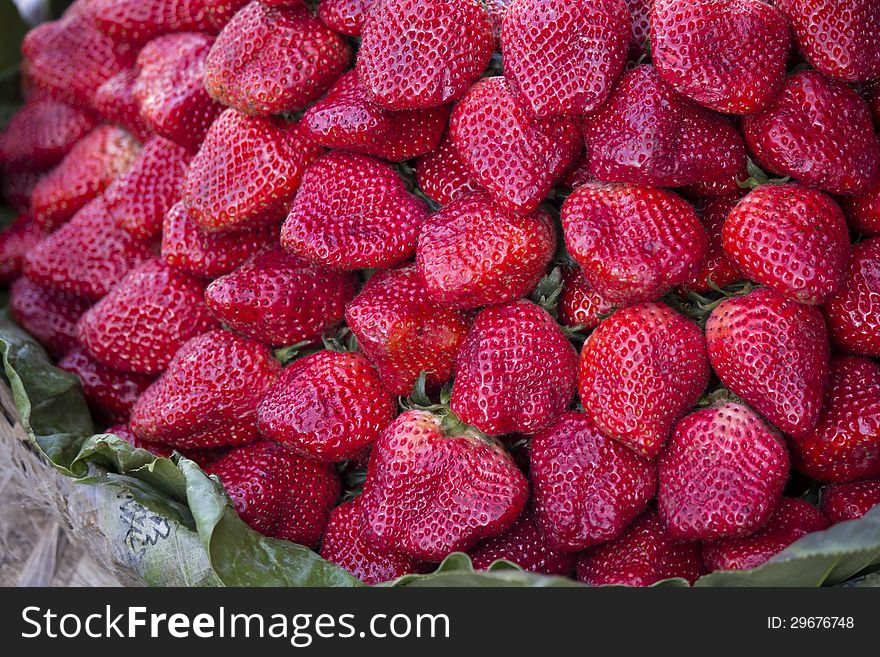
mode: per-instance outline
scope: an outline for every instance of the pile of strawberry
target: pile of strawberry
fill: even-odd
[[[161,456],[177,450],[220,478],[242,518],[260,533],[308,545],[370,584],[429,569],[453,551],[467,551],[478,569],[505,558],[533,572],[577,575],[583,582],[637,584],[759,565],[805,534],[860,516],[880,501],[880,108],[880,2],[872,0],[552,0],[77,0],[61,19],[32,29],[23,43],[25,103],[0,137],[4,196],[22,215],[0,234],[0,279],[10,285],[10,313],[79,379],[95,416],[111,432]]]

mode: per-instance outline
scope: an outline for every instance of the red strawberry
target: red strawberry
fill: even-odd
[[[167,33],[188,31],[201,32],[213,32],[223,25],[217,25],[209,9],[212,5],[222,5],[215,0],[89,0],[89,8],[99,29],[115,40],[140,44]],[[244,4],[248,0],[232,0],[224,4],[234,5],[233,11]]]
[[[198,154],[191,162],[184,189],[183,200],[191,215],[203,229],[214,231],[239,230],[258,223],[272,223],[281,219],[286,207],[298,188],[306,167],[320,155],[321,149],[305,137],[300,126],[283,120],[247,116],[229,108],[220,115],[211,127]]]
[[[206,469],[207,473],[218,477],[225,487],[241,519],[254,529],[264,535],[290,541],[314,548],[318,545],[340,491],[339,480],[331,465],[297,455],[275,444],[266,441],[234,449]]]
[[[415,251],[418,234],[429,213],[425,203],[407,192],[405,184],[392,165],[367,156],[333,151],[323,156],[308,168],[281,233],[281,243],[284,248],[314,263],[336,269],[389,268],[411,257]]]
[[[357,72],[376,103],[388,109],[405,110],[439,106],[461,98],[470,86],[485,70],[494,51],[494,41],[487,11],[481,0],[375,0],[362,25],[362,40],[357,59]]]
[[[96,111],[107,121],[121,125],[144,142],[152,135],[152,130],[140,115],[140,105],[134,94],[134,88],[139,75],[139,70],[136,66],[121,71],[102,84],[96,91],[92,103]]]
[[[880,128],[880,77],[863,87],[863,92],[871,111],[876,125]]]
[[[534,119],[515,101],[507,81],[502,76],[481,79],[457,105],[451,116],[450,133],[455,148],[476,183],[484,187],[497,202],[519,212],[528,213],[535,209],[570,165],[574,163],[581,149],[581,141],[576,121],[566,118]]]
[[[459,155],[448,133],[434,150],[418,159],[415,168],[416,176],[420,189],[432,200],[441,206],[445,206],[470,193],[482,191],[480,186],[469,173],[465,164]]]
[[[703,550],[703,559],[707,568],[711,571],[724,570],[747,570],[758,567],[799,539],[807,534],[826,529],[829,525],[828,519],[812,505],[800,499],[784,499],[768,522],[756,532],[748,536],[729,538],[706,544]]]
[[[313,342],[332,329],[342,320],[345,306],[354,296],[355,288],[352,276],[319,268],[277,248],[260,253],[233,272],[214,281],[206,290],[205,299],[209,309],[218,319],[231,328],[249,337],[277,346],[293,345],[304,341]]]
[[[594,329],[602,320],[604,316],[609,315],[615,310],[616,306],[599,295],[592,287],[580,267],[563,269],[563,285],[559,300],[559,320],[562,325],[572,327],[579,326],[586,330]]]
[[[566,245],[573,258],[583,267],[585,275],[595,290],[610,302],[629,303],[655,300],[694,275],[702,265],[707,252],[708,238],[693,208],[683,199],[669,191],[643,186],[590,183],[578,187],[564,202],[561,214]]]
[[[824,489],[822,497],[822,511],[832,524],[860,518],[880,503],[880,479],[873,479],[842,484],[832,484]]]
[[[7,285],[16,279],[21,273],[26,255],[34,249],[47,233],[27,215],[20,215],[0,231],[0,285]]]
[[[556,249],[556,237],[552,217],[542,209],[523,216],[498,206],[485,194],[473,194],[454,202],[432,216],[421,231],[418,241],[417,264],[430,296],[441,305],[458,308],[471,308],[513,301],[528,294],[542,277]]]
[[[632,35],[629,56],[630,61],[636,61],[644,54],[649,37],[650,23],[650,17],[653,0],[625,0],[631,15],[632,29]]]
[[[502,29],[503,21],[509,7],[514,0],[484,0],[492,29],[496,50],[500,50],[502,45],[501,41],[502,35]]]
[[[768,288],[761,288],[743,296],[724,300],[713,310],[706,324],[706,338],[711,364],[723,384],[784,432],[800,438],[809,435],[816,426],[828,377],[829,345],[827,331],[820,310],[786,299]]]
[[[725,254],[750,279],[767,286],[786,297],[805,304],[823,304],[842,284],[850,254],[850,239],[844,214],[831,198],[821,192],[796,184],[783,185],[763,185],[746,196],[730,213],[723,226],[723,245]]]
[[[502,447],[453,421],[448,422],[426,411],[407,411],[388,426],[374,444],[362,496],[363,511],[377,546],[386,551],[393,550],[424,561],[438,562],[453,551],[466,551],[483,539],[501,534],[513,524],[525,505],[528,495],[528,482]]]
[[[12,319],[44,346],[51,355],[58,358],[77,346],[76,333],[76,325],[80,317],[88,308],[90,303],[85,300],[36,283],[22,276],[9,287],[9,306]]]
[[[674,540],[715,540],[727,537],[748,536],[765,524],[779,505],[789,469],[788,455],[780,436],[747,407],[737,404],[729,403],[692,413],[678,422],[666,448],[658,460],[658,508],[669,537]]]
[[[833,482],[844,482],[880,475],[880,365],[867,358],[838,356],[832,360],[830,380],[823,410],[815,430],[806,436],[790,441],[795,468],[813,478]]]
[[[693,584],[703,571],[699,543],[673,541],[664,529],[657,512],[652,509],[643,514],[617,539],[590,549],[579,557],[577,565],[578,579],[592,586],[617,585],[645,587],[669,578],[682,578]]]
[[[359,36],[368,11],[373,4],[375,0],[321,0],[317,8],[319,17],[332,29],[342,34],[352,36]]]
[[[429,390],[437,390],[452,377],[455,358],[468,330],[469,320],[462,312],[437,305],[431,298],[415,265],[408,265],[398,269],[380,272],[370,279],[359,294],[348,306],[345,313],[346,321],[357,339],[359,347],[377,368],[386,388],[394,394],[403,396],[410,393],[421,372],[426,372],[426,385]]]
[[[190,157],[186,149],[162,137],[157,136],[149,140],[127,171],[114,180],[104,193],[104,198],[108,211],[119,226],[135,236],[144,239],[152,238],[160,235],[164,218],[171,207],[179,198]]]
[[[580,413],[567,412],[551,427],[534,437],[531,443],[531,478],[533,490],[535,512],[551,547],[567,552],[573,552],[616,538],[648,506],[656,491],[656,470],[651,462],[637,455],[620,443],[603,435],[588,416]]]
[[[193,338],[176,353],[167,370],[140,398],[133,408],[130,424],[133,431],[140,439],[181,447],[215,447],[227,445],[244,445],[255,441],[258,437],[256,412],[258,403],[280,374],[281,366],[266,346],[228,331],[217,330]]]
[[[749,148],[762,166],[776,174],[794,177],[806,185],[837,194],[865,194],[880,175],[880,151],[867,104],[852,89],[815,71],[802,71],[790,77],[777,97],[763,112],[745,117],[743,121],[743,131]]]
[[[824,307],[829,330],[833,344],[839,349],[848,353],[873,357],[880,357],[880,238],[873,238],[854,245],[848,271],[839,291]]]
[[[400,162],[433,151],[437,146],[445,129],[450,110],[448,105],[421,110],[392,112],[373,103],[355,71],[350,71],[338,79],[326,96],[306,111],[302,122],[314,141],[328,148],[335,148]]]
[[[699,200],[708,200],[729,197],[741,198],[744,192],[741,184],[750,178],[747,159],[742,158],[739,169],[734,172],[727,171],[724,175],[715,180],[707,182],[700,182],[685,186],[681,191],[688,198]]]
[[[850,226],[854,232],[864,236],[880,236],[880,178],[865,195],[849,197],[840,199],[840,204],[846,215]]]
[[[73,146],[95,126],[96,122],[92,114],[46,96],[40,96],[25,103],[10,119],[0,136],[0,162],[6,169],[15,168],[38,170],[44,170],[60,162]]]
[[[723,249],[722,242],[722,228],[729,214],[739,204],[740,198],[727,196],[704,201],[698,205],[698,215],[705,230],[708,238],[708,247],[706,256],[701,269],[684,282],[683,286],[699,293],[706,293],[715,288],[722,288],[743,279],[743,275],[735,263],[728,258]]]
[[[576,382],[577,353],[550,315],[540,307],[526,299],[508,304],[488,307],[477,315],[457,357],[451,408],[462,421],[490,435],[499,435],[513,432],[534,433],[551,425],[567,408],[573,396]]]
[[[20,169],[0,171],[2,182],[2,196],[11,206],[21,213],[26,213],[30,211],[30,200],[33,189],[40,180],[45,176],[45,172],[31,171]]]

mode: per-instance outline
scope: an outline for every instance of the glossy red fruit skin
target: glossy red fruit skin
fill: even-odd
[[[346,306],[345,319],[357,339],[359,348],[376,367],[386,388],[395,395],[404,396],[411,393],[420,373],[426,372],[426,389],[436,391],[452,377],[455,358],[467,333],[470,321],[463,312],[438,305],[430,296],[415,265],[410,264],[396,269],[379,272],[368,281],[358,295]]]
[[[647,587],[665,579],[682,578],[693,584],[703,571],[699,544],[692,542],[677,542],[668,536],[655,509],[650,509],[633,522],[621,536],[610,542],[591,548],[579,556],[577,563],[577,575],[579,580],[592,586],[620,585],[635,587]]]
[[[625,0],[631,16],[632,32],[628,62],[636,62],[645,52],[646,45],[649,38],[650,24],[650,17],[653,0]]]
[[[515,432],[534,433],[550,426],[567,408],[573,396],[576,383],[577,353],[556,323],[545,310],[526,299],[485,308],[476,317],[456,359],[455,377],[450,406],[454,413],[464,422],[489,435],[500,435]]]
[[[208,474],[217,476],[223,484],[241,519],[256,531],[264,535],[290,541],[312,548],[317,547],[340,492],[339,480],[331,465],[300,456],[274,443],[264,441],[234,449],[205,470]]]
[[[8,285],[21,275],[26,255],[35,248],[40,241],[48,234],[27,215],[18,215],[9,225],[0,230],[0,285]]]
[[[866,81],[880,76],[880,44],[876,38],[880,28],[880,8],[871,0],[777,0],[776,7],[787,16],[801,53],[816,69],[827,75],[847,81]]]
[[[540,209],[526,215],[521,215],[497,206],[487,194],[473,194],[455,201],[430,217],[419,235],[416,262],[431,297],[440,305],[456,308],[470,308],[510,302],[527,295],[543,276],[556,249],[556,235],[551,215]]]
[[[723,249],[723,226],[730,212],[736,207],[740,200],[739,196],[725,196],[718,198],[704,200],[697,205],[697,213],[709,239],[706,257],[700,270],[683,283],[683,287],[701,293],[706,293],[716,288],[723,288],[744,278],[743,274],[734,262],[729,259]]]
[[[474,179],[469,172],[464,162],[459,155],[448,132],[438,146],[430,152],[418,159],[415,165],[416,178],[420,189],[432,200],[441,206],[445,206],[469,194],[483,191],[481,186]]]
[[[858,357],[838,356],[831,361],[831,375],[822,413],[814,431],[804,437],[791,440],[792,459],[795,468],[813,478],[833,482],[846,482],[880,475],[880,365],[870,359]]]
[[[631,303],[656,300],[695,274],[702,265],[707,251],[708,238],[693,208],[684,200],[670,191],[644,186],[589,183],[577,188],[564,202],[561,213],[563,231],[568,251],[580,265],[593,288],[607,300],[617,303]]]
[[[702,553],[704,562],[709,571],[728,570],[748,570],[758,567],[799,539],[810,533],[826,529],[829,525],[828,519],[817,509],[807,502],[799,499],[783,499],[776,511],[767,523],[755,533],[748,536],[723,539],[719,541],[705,544]]]
[[[585,343],[580,356],[578,383],[581,400],[586,412],[601,431],[648,459],[657,456],[679,417],[696,404],[708,384],[710,373],[705,340],[699,327],[692,321],[661,303],[644,303],[619,309],[598,326]]]
[[[96,91],[92,101],[92,105],[97,113],[108,122],[121,125],[138,138],[142,143],[147,141],[154,133],[141,116],[140,111],[140,105],[134,94],[134,88],[140,72],[136,65],[121,71],[103,83]]]
[[[838,292],[824,307],[825,316],[833,345],[841,351],[853,354],[880,358],[880,238],[871,238],[854,245],[847,274]]]
[[[376,545],[383,550],[393,550],[423,561],[438,562],[454,551],[467,551],[481,540],[501,534],[513,524],[525,506],[528,495],[528,483],[506,451],[495,442],[485,440],[467,429],[455,435],[447,434],[440,419],[425,411],[406,411],[388,426],[374,444],[362,495],[363,510]]]
[[[763,112],[745,117],[743,121],[743,131],[748,147],[763,168],[776,174],[794,177],[805,185],[836,194],[849,195],[867,193],[880,174],[880,146],[874,132],[870,111],[858,94],[841,82],[830,79],[815,71],[802,71],[790,76],[776,98]]]
[[[286,346],[306,342],[314,342],[341,322],[345,306],[355,296],[355,281],[351,275],[318,268],[276,247],[258,254],[234,271],[214,281],[206,290],[205,301],[212,314],[229,327],[247,336],[275,346]]]
[[[309,108],[302,117],[303,125],[315,142],[326,147],[374,156],[397,162],[401,162],[434,151],[445,130],[450,111],[449,105],[426,109],[392,112],[375,104],[358,78],[356,71],[352,70],[340,77],[323,98]]]
[[[502,47],[504,54],[504,74],[516,99],[536,117],[545,118],[557,115],[580,116],[597,108],[606,100],[614,83],[623,70],[631,40],[631,16],[623,0],[597,0],[588,4],[571,0],[515,0],[508,8],[502,24]]]
[[[877,181],[869,191],[864,195],[841,198],[838,202],[846,215],[850,228],[857,234],[868,237],[880,235],[880,176]]]
[[[726,299],[714,309],[706,323],[706,340],[711,364],[722,383],[782,431],[796,437],[804,437],[812,432],[817,423],[828,378],[829,344],[825,323],[819,310],[787,299],[767,288],[760,288],[744,296]]]
[[[822,495],[822,511],[832,524],[861,518],[869,511],[880,503],[880,478],[841,484],[832,484],[825,488]]]
[[[287,250],[318,265],[340,270],[372,268],[390,268],[408,259],[415,252],[418,235],[429,214],[426,204],[408,192],[403,180],[393,166],[380,160],[359,154],[332,152],[323,156],[307,169],[281,232],[281,244]]]
[[[534,437],[531,442],[530,473],[535,513],[550,546],[565,552],[575,552],[620,536],[631,522],[646,509],[656,490],[656,470],[654,464],[636,454],[620,443],[603,435],[587,415],[568,411],[552,426]]]
[[[421,109],[446,104],[459,99],[486,68],[494,51],[494,39],[485,5],[479,0],[375,0],[361,27],[362,39],[357,59],[357,73],[377,104],[391,110]]]
[[[666,448],[658,460],[658,510],[669,537],[674,540],[691,541],[707,541],[730,537],[746,536],[756,531],[768,521],[778,506],[789,471],[788,454],[780,436],[752,410],[739,404],[729,403],[692,413],[678,422]]]
[[[133,432],[143,440],[158,442],[180,448],[196,448],[245,445],[257,441],[256,410],[259,402],[281,373],[281,366],[267,346],[224,330],[217,330],[195,337],[178,350],[165,372],[140,398],[133,408],[130,424]]]
[[[318,158],[322,149],[307,138],[299,125],[276,119],[248,116],[228,108],[213,123],[198,153],[191,162],[183,193],[183,200],[191,215],[203,229],[211,231],[241,230],[258,224],[273,223],[282,219],[287,205],[297,190],[308,165]]]
[[[731,178],[745,167],[745,145],[737,129],[729,119],[710,111],[675,91],[663,81],[655,68],[649,65],[640,65],[624,74],[614,89],[607,103],[583,119],[583,130],[586,147],[587,173],[596,180],[673,187],[708,183]]]
[[[152,256],[147,244],[118,227],[109,215],[101,196],[80,210],[69,222],[38,243],[36,247],[26,255],[23,271],[26,276],[39,283],[93,301],[101,299],[130,270]]]
[[[328,27],[341,34],[352,36],[360,36],[363,24],[366,18],[367,13],[372,6],[375,0],[321,0],[318,6],[318,15]]]
[[[214,0],[89,0],[89,8],[98,28],[114,40],[138,45],[165,34],[179,32],[215,32],[223,25],[215,19],[216,14],[210,11],[211,6],[230,5],[230,13],[245,4],[247,0],[233,0],[229,2],[218,2]]]
[[[11,117],[0,135],[0,163],[5,168],[16,168],[38,170],[44,170],[60,162],[73,146],[96,125],[96,119],[92,113],[56,100],[48,96],[41,96],[34,99],[30,99]]]
[[[577,123],[569,118],[534,119],[515,101],[509,85],[503,77],[487,77],[477,82],[453,110],[450,121],[450,135],[459,156],[476,183],[483,187],[498,203],[518,212],[527,213],[535,209],[578,156],[581,149],[581,139]]]
[[[12,319],[44,346],[53,357],[58,358],[77,346],[76,325],[80,317],[91,306],[88,301],[36,283],[25,277],[21,277],[11,284],[9,291],[9,308]]]
[[[615,305],[605,299],[593,289],[580,267],[571,268],[565,267],[562,274],[563,285],[559,300],[559,322],[564,326],[573,327],[580,326],[584,330],[590,330],[596,328],[605,316],[609,315],[616,309]]]
[[[762,186],[749,193],[729,214],[723,226],[723,246],[725,254],[742,271],[746,278],[765,285],[786,297],[805,304],[820,305],[832,297],[843,281],[851,251],[849,234],[844,214],[830,197],[816,190],[796,184]]]

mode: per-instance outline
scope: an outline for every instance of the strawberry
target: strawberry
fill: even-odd
[[[415,171],[418,185],[425,195],[441,206],[445,206],[462,197],[472,193],[482,191],[480,186],[469,173],[465,164],[459,155],[448,133],[434,150],[418,159],[415,166]]]
[[[743,296],[726,299],[713,310],[706,323],[706,337],[709,357],[713,368],[724,385],[754,408],[785,433],[798,437],[809,435],[816,426],[828,377],[829,345],[827,330],[819,310],[787,299],[767,288],[761,288]]]
[[[587,145],[587,173],[597,180],[673,187],[701,183],[709,183],[734,176],[742,169],[745,159],[745,145],[736,128],[729,120],[702,107],[676,92],[661,79],[656,69],[648,65],[640,65],[624,74],[605,105],[584,119],[584,138]]]
[[[316,264],[340,270],[392,267],[411,257],[415,251],[418,234],[429,213],[424,202],[410,194],[397,171],[389,164],[367,156],[333,151],[323,156],[308,168],[281,232],[281,243],[284,248]]]
[[[631,16],[632,33],[629,54],[629,60],[635,62],[645,53],[647,44],[649,37],[651,9],[653,4],[653,0],[625,0]]]
[[[819,191],[796,184],[764,185],[749,193],[730,213],[723,226],[723,246],[725,255],[751,280],[766,285],[785,297],[807,304],[822,304],[830,298],[842,283],[851,251],[849,234],[844,214],[831,198]]]
[[[138,45],[165,34],[176,32],[215,32],[219,27],[209,9],[210,5],[221,5],[215,0],[89,0],[89,7],[98,28],[113,39]],[[244,4],[248,0],[233,0],[226,3],[234,6],[233,11]]]
[[[732,172],[728,169],[723,176],[711,181],[694,183],[684,187],[681,191],[686,197],[698,201],[704,201],[729,197],[742,198],[743,192],[742,183],[750,178],[747,158],[743,158],[738,169]]]
[[[631,16],[623,0],[596,0],[588,4],[571,0],[515,0],[509,7],[503,20],[502,39],[504,74],[517,101],[538,119],[559,115],[580,116],[597,108],[606,100],[614,83],[623,70],[631,39]]]
[[[140,72],[137,67],[130,67],[122,70],[102,84],[95,92],[92,104],[95,109],[106,121],[118,124],[124,127],[133,134],[142,142],[146,142],[152,134],[152,130],[141,116],[139,103],[134,94],[134,89]]]
[[[454,146],[475,182],[482,186],[500,204],[518,212],[527,213],[535,209],[578,156],[581,148],[581,140],[576,122],[568,118],[553,118],[537,120],[529,116],[524,107],[516,102],[508,83],[503,77],[489,77],[481,80],[471,88],[452,112],[450,126],[450,133]]]
[[[603,298],[616,303],[631,303],[658,299],[674,287],[686,281],[698,271],[704,261],[708,245],[708,238],[694,210],[686,201],[669,191],[644,186],[589,183],[579,187],[566,199],[561,212],[562,226],[568,251],[581,266],[591,285]]]
[[[402,396],[410,393],[421,372],[426,372],[426,387],[435,392],[452,377],[455,358],[468,330],[469,320],[462,312],[438,305],[431,298],[415,265],[408,265],[397,269],[379,272],[369,280],[358,295],[346,308],[345,319],[357,339],[359,348],[375,365],[386,388],[394,394]]]
[[[874,132],[870,112],[865,102],[850,88],[815,71],[802,71],[790,76],[776,98],[764,111],[743,118],[743,129],[748,147],[763,167],[776,174],[794,177],[806,185],[836,194],[862,194],[867,192],[880,174],[880,146]]]
[[[824,307],[825,314],[831,338],[835,347],[847,353],[880,358],[880,238],[872,238],[855,245],[846,276],[838,292]]]
[[[501,45],[503,20],[507,13],[507,11],[514,0],[483,0],[487,10],[495,43],[496,50],[501,50]]]
[[[464,422],[491,436],[514,432],[534,433],[551,425],[567,408],[574,394],[576,379],[577,353],[550,315],[540,307],[526,299],[486,308],[477,315],[456,359],[455,380],[451,397],[451,410]]]
[[[37,282],[92,301],[102,298],[128,271],[149,258],[151,254],[147,245],[116,226],[105,205],[103,198],[99,197],[84,207],[66,224],[43,240],[26,256],[23,270],[25,275]]]
[[[844,482],[880,475],[880,365],[868,358],[839,356],[832,360],[829,386],[822,413],[814,432],[790,441],[794,466],[804,474],[823,481]]]
[[[80,317],[89,307],[90,303],[85,300],[36,283],[22,276],[11,284],[9,291],[9,308],[12,319],[44,346],[52,356],[58,358],[77,346],[76,325]]]
[[[467,551],[482,539],[499,535],[511,526],[524,508],[528,495],[528,482],[502,447],[490,439],[486,439],[449,417],[443,419],[425,411],[413,410],[404,413],[388,426],[374,443],[361,499],[364,514],[376,546],[385,551],[395,551],[423,561],[438,562],[453,551]]]
[[[873,479],[842,484],[833,484],[826,487],[823,492],[822,499],[822,511],[832,524],[860,518],[880,503],[880,479]]]
[[[260,253],[234,271],[214,281],[205,292],[205,300],[212,314],[229,327],[249,337],[277,346],[293,345],[302,342],[314,342],[341,322],[346,304],[355,296],[354,277],[344,273],[328,271],[314,266],[295,256],[275,248]]]
[[[658,507],[661,519],[671,540],[705,541],[751,535],[766,523],[779,505],[789,469],[788,455],[780,436],[749,408],[736,403],[729,403],[692,413],[678,422],[666,448],[658,459]]]
[[[136,237],[147,239],[160,235],[164,218],[171,207],[179,198],[190,157],[185,148],[162,137],[156,136],[145,143],[144,147],[127,171],[115,179],[105,191],[104,200],[110,214],[118,225]]]
[[[338,33],[350,36],[359,36],[368,11],[373,4],[375,0],[321,0],[318,5],[318,15],[325,24]]]
[[[303,114],[303,124],[315,142],[324,146],[378,157],[399,162],[433,151],[437,146],[444,132],[450,111],[448,106],[395,112],[389,111],[373,103],[355,71],[350,71],[338,79],[325,96]]]
[[[826,529],[829,525],[828,519],[812,505],[800,499],[783,499],[769,521],[755,533],[748,536],[729,538],[706,544],[703,549],[703,559],[707,568],[711,571],[724,570],[748,570],[761,565],[799,539],[807,534]]]
[[[605,299],[593,289],[580,267],[571,268],[567,267],[562,272],[562,288],[559,299],[559,321],[563,326],[574,327],[580,326],[584,330],[590,330],[596,328],[604,317],[611,314],[615,309],[615,305]]]
[[[21,169],[14,169],[4,171],[0,170],[2,181],[2,193],[3,199],[20,213],[28,213],[30,209],[30,201],[33,189],[40,180],[45,176],[45,172],[35,171],[29,171]]]
[[[34,218],[42,227],[51,230],[63,224],[90,201],[101,194],[110,183],[130,166],[140,152],[140,145],[129,133],[115,126],[103,125],[93,130],[76,143],[60,163],[36,184],[31,195],[31,207]]]
[[[458,308],[471,308],[513,301],[528,294],[542,277],[556,249],[556,237],[552,216],[543,210],[536,210],[524,216],[498,206],[485,194],[474,194],[455,201],[431,217],[419,235],[416,261],[430,296],[441,305]]]
[[[656,469],[651,462],[639,456],[620,443],[603,435],[587,415],[575,412],[566,412],[553,425],[533,438],[531,444],[531,477],[535,512],[550,546],[565,552],[573,552],[616,538],[648,505],[656,491]]]
[[[196,157],[191,161],[183,194],[183,200],[191,215],[202,228],[211,231],[238,230],[262,223],[273,223],[281,219],[290,200],[296,192],[306,167],[320,155],[321,149],[306,138],[300,125],[279,119],[248,116],[228,108],[213,123]]]
[[[580,556],[577,563],[577,574],[579,580],[592,586],[621,585],[636,587],[646,587],[669,578],[682,578],[693,584],[703,571],[699,543],[673,541],[664,529],[656,510],[651,509],[635,520],[625,532],[615,540],[589,549]]]
[[[723,288],[744,278],[739,268],[725,253],[723,249],[722,229],[728,216],[740,201],[739,197],[726,196],[702,201],[697,208],[699,217],[708,237],[708,245],[706,257],[700,270],[682,284],[686,288],[701,293],[706,293],[715,288]]]
[[[873,116],[875,124],[880,128],[880,79],[876,79],[863,87],[863,92]]]
[[[877,181],[869,191],[864,195],[840,198],[840,205],[847,217],[850,228],[856,233],[865,236],[880,236],[880,176]]]
[[[26,255],[48,234],[27,215],[19,215],[8,225],[0,231],[0,285],[7,285],[20,276]]]
[[[0,163],[6,168],[20,168],[36,170],[45,170],[61,161],[76,143],[96,126],[96,120],[91,113],[56,100],[48,96],[41,96],[34,99],[29,99],[9,120],[0,136]]]
[[[481,0],[375,0],[362,25],[362,39],[357,59],[357,72],[376,104],[391,110],[408,110],[439,106],[461,98],[470,86],[485,70],[494,51],[494,41],[487,11]]]
[[[352,55],[346,40],[326,26],[305,6],[285,7],[270,7],[254,0],[237,13],[218,36],[207,58],[205,69],[205,85],[209,94],[219,102],[249,114],[276,114],[301,109],[319,98],[347,68]]]
[[[133,432],[141,439],[182,448],[195,447],[199,448],[229,445],[245,445],[258,439],[256,411],[258,403],[280,374],[281,366],[267,346],[224,330],[216,330],[193,338],[178,350],[165,372],[139,399],[133,408],[130,423]]]
[[[290,541],[314,548],[318,545],[340,491],[339,480],[331,465],[297,455],[273,443],[263,441],[234,449],[207,468],[206,472],[219,478],[224,485],[241,519],[254,529],[264,535]]]
[[[695,323],[661,303],[644,303],[619,310],[602,322],[585,343],[580,358],[578,382],[581,400],[587,414],[605,434],[621,442],[641,455],[652,458],[659,453],[677,419],[696,403],[707,386],[710,373],[705,340],[700,329]]]

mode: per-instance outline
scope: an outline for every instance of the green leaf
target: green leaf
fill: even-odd
[[[578,587],[584,585],[565,577],[549,577],[526,572],[511,562],[499,561],[491,565],[487,571],[475,571],[468,555],[461,553],[452,553],[432,573],[421,575],[407,575],[385,585],[395,587],[479,587],[483,586],[504,587]]]

